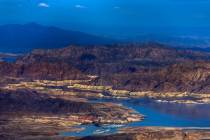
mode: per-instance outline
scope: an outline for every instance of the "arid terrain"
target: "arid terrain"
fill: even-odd
[[[61,49],[41,50],[35,50],[18,58],[15,62],[0,62],[0,130],[0,138],[7,139],[43,139],[47,138],[58,139],[63,139],[59,134],[66,131],[82,131],[73,126],[84,124],[104,125],[102,124],[126,124],[143,120],[144,116],[132,109],[116,103],[96,103],[87,100],[91,98],[97,99],[106,98],[128,99],[137,98],[148,98],[160,102],[169,102],[187,104],[210,104],[210,53],[188,49],[170,48],[160,44],[150,43],[140,44],[97,46],[81,47],[83,46],[71,46]],[[209,130],[201,130],[177,128],[137,127],[136,127],[134,128],[123,128],[116,134],[109,136],[95,136],[80,138],[74,138],[66,137],[65,139],[77,139],[92,140],[96,139],[107,140],[117,139],[121,140],[125,139],[129,140],[172,139],[176,140],[183,139],[185,140],[210,139]]]
[[[56,87],[65,92],[66,89],[73,90],[91,90],[102,93],[95,96],[123,96],[127,97],[132,96],[146,96],[156,98],[171,100],[175,98],[179,99],[182,103],[182,98],[186,100],[187,99],[200,103],[204,102],[209,102],[210,84],[210,52],[195,51],[188,49],[177,49],[154,43],[150,43],[146,44],[139,44],[104,46],[80,47],[72,46],[61,49],[43,50],[35,50],[17,59],[16,63],[11,63],[1,62],[0,73],[2,77],[2,84],[7,88],[11,87],[16,89],[22,85],[27,84],[38,89],[48,85]],[[36,80],[46,80],[45,83]],[[65,89],[59,88],[59,86],[65,86]],[[72,82],[67,80],[75,80]]]
[[[120,140],[202,140],[206,139],[205,140],[210,138],[210,133],[209,131],[201,130],[189,130],[177,128],[167,128],[149,127],[141,127],[137,128],[126,128],[125,130],[121,130],[119,134],[117,134],[110,136],[92,136],[83,138],[80,140],[117,140],[115,139]]]

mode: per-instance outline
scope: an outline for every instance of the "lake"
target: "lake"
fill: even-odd
[[[84,131],[78,132],[67,132],[61,133],[61,135],[66,136],[79,136],[84,137],[82,136],[97,135],[102,135],[116,133],[119,128],[127,127],[148,126],[155,126],[176,127],[193,127],[200,128],[200,127],[204,129],[210,127],[210,105],[204,104],[194,105],[196,104],[187,104],[165,103],[159,103],[152,100],[146,99],[135,99],[125,100],[105,99],[91,99],[92,102],[113,102],[117,103],[122,104],[126,107],[133,109],[138,112],[144,115],[145,115],[145,119],[143,121],[135,122],[124,125],[106,125],[100,126],[90,125],[86,125],[76,126],[81,128],[85,128]]]

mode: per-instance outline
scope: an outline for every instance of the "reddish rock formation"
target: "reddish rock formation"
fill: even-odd
[[[100,46],[86,47],[79,47],[71,46],[63,49],[43,50],[35,50],[31,53],[19,58],[15,64],[11,64],[1,63],[0,74],[4,76],[6,75],[10,76],[21,77],[32,79],[48,79],[52,80],[69,79],[85,79],[87,75],[96,75],[99,77],[89,84],[98,85],[110,85],[117,89],[126,89],[132,91],[174,91],[204,93],[210,93],[210,53],[190,50],[188,49],[179,49],[171,48],[158,44],[132,44],[130,45]]]

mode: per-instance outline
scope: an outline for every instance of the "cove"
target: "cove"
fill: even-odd
[[[166,103],[161,103],[148,99],[144,99],[140,98],[142,99],[128,99],[124,100],[112,99],[90,99],[91,102],[111,102],[121,104],[138,112],[144,115],[145,117],[144,121],[135,122],[124,125],[104,125],[100,126],[90,125],[84,125],[78,126],[76,127],[83,128],[84,128],[84,130],[80,132],[64,132],[60,134],[63,136],[77,136],[81,137],[93,135],[106,135],[116,133],[119,128],[129,127],[148,126],[172,127],[179,127],[201,129],[209,129],[210,125],[210,105],[206,104],[188,104]]]

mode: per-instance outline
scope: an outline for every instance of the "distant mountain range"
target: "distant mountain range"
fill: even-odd
[[[141,42],[139,43],[144,42],[157,42],[159,43],[168,45],[172,47],[181,48],[188,48],[203,51],[210,51],[210,37],[197,36],[185,35],[170,35],[152,34],[149,34],[145,35],[141,35],[131,38],[126,39],[131,42]]]
[[[30,23],[28,24],[21,25],[17,24],[12,24],[4,25],[0,26],[0,52],[21,53],[27,52],[33,50],[31,49],[43,48],[41,49],[54,48],[61,48],[72,44],[73,45],[92,45],[111,44],[117,41],[110,39],[96,36],[80,32],[68,30],[60,29],[60,28],[44,26],[34,23]]]
[[[84,46],[97,45],[105,45],[125,43],[130,43],[137,42],[135,43],[144,42],[157,42],[168,45],[172,47],[185,48],[190,48],[195,50],[204,51],[210,51],[210,38],[206,37],[201,37],[193,36],[185,35],[187,36],[177,34],[173,35],[161,35],[155,34],[140,35],[135,37],[129,38],[124,38],[112,39],[112,37],[108,38],[81,32],[62,29],[60,28],[40,25],[35,23],[31,23],[22,25],[18,24],[9,24],[0,26],[0,52],[17,53],[22,53],[29,52],[34,49],[45,49],[62,48],[71,45],[79,45]]]
[[[144,27],[136,29],[131,27],[130,28],[130,32],[123,33],[118,35],[116,34],[112,34],[110,38],[115,37],[120,40],[125,40],[131,42],[135,42],[139,43],[144,42],[157,42],[162,44],[166,44],[173,47],[190,48],[204,48],[204,51],[207,47],[209,51],[210,49],[210,28],[208,27]]]

